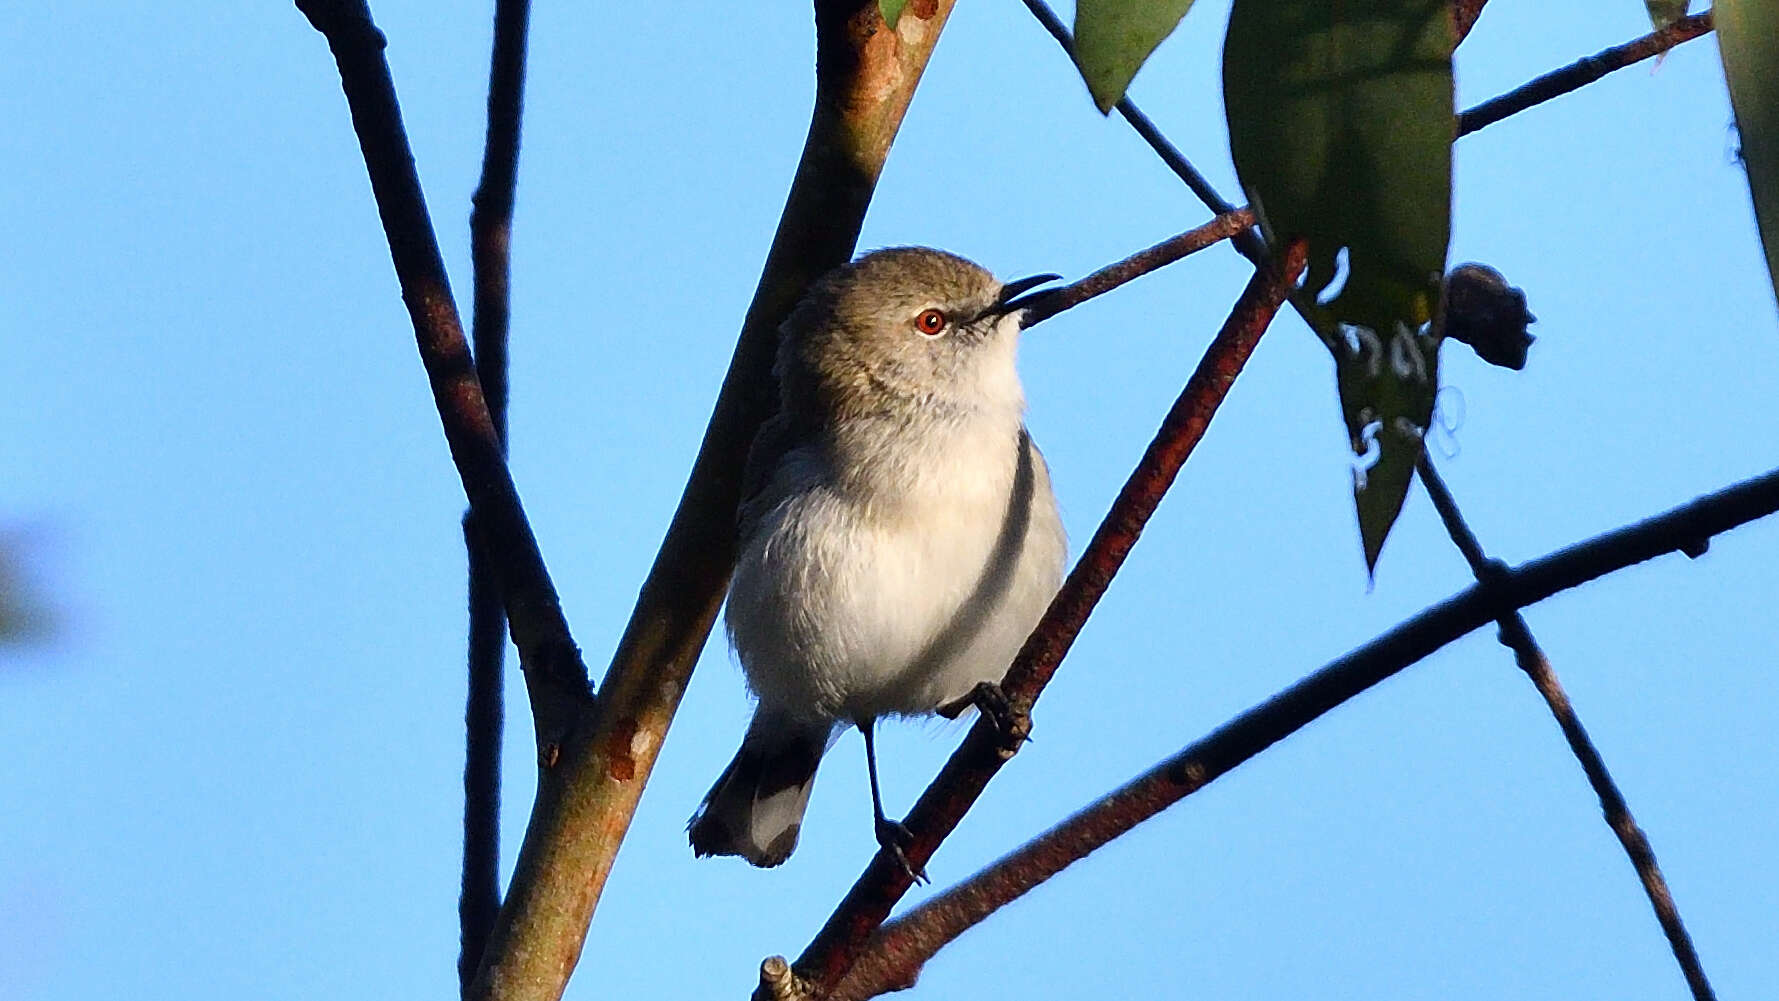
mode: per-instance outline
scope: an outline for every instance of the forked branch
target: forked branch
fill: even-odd
[[[880,930],[852,969],[825,998],[855,1001],[912,985],[928,958],[972,926],[1073,863],[1242,764],[1338,706],[1470,632],[1562,591],[1668,553],[1701,554],[1712,537],[1779,511],[1779,469],[1640,522],[1588,540],[1513,569],[1495,564],[1484,581],[1417,615],[1251,709],[956,886],[946,890]]]
[[[476,374],[426,205],[383,50],[386,43],[363,0],[297,0],[297,7],[324,36],[335,58],[404,300],[452,456],[490,557],[525,674],[540,733],[566,733],[590,705],[585,672],[505,461],[499,434]]]
[[[1647,837],[1636,822],[1597,748],[1593,743],[1548,660],[1522,615],[1516,610],[1499,618],[1499,641],[1513,651],[1516,662],[1543,697],[1600,802],[1604,818],[1621,843],[1639,877],[1695,1001],[1712,1001],[1715,996]],[[1490,560],[1459,510],[1455,500],[1429,458],[1423,453],[1416,469],[1448,532],[1480,583],[1491,580],[1499,566]]]

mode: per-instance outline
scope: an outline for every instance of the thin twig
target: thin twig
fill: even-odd
[[[1255,222],[1252,212],[1244,208],[1223,213],[1202,225],[1138,252],[1072,283],[1040,294],[1026,311],[1028,326],[1110,291],[1128,282],[1247,230]]]
[[[1329,711],[1478,628],[1573,587],[1671,552],[1698,555],[1711,537],[1779,511],[1779,469],[1703,497],[1662,514],[1566,548],[1516,568],[1495,567],[1480,583],[1409,619],[1246,712],[956,886],[946,890],[881,929],[859,962],[827,997],[854,1001],[911,985],[926,960],[968,928],[1083,857],[1296,732]]]
[[[1288,249],[1283,266],[1257,270],[1168,414],[1157,434],[1039,624],[1007,672],[1001,685],[1016,715],[1027,714],[1137,540],[1144,526],[1197,443],[1304,265],[1303,243],[1295,240]],[[911,885],[910,869],[920,871],[1010,755],[1010,749],[992,721],[981,717],[905,820],[912,842],[903,846],[905,865],[884,850],[875,857],[795,965],[799,978],[819,997],[843,976],[871,935]]]
[[[1710,32],[1714,24],[1710,10],[1681,18],[1668,26],[1543,75],[1517,88],[1463,112],[1458,119],[1458,136],[1467,135],[1510,116],[1588,85],[1615,71],[1662,53],[1682,43]]]
[[[462,876],[459,905],[460,947],[458,966],[460,993],[468,993],[498,911],[500,761],[504,721],[503,672],[507,624],[492,566],[483,549],[474,513],[466,510],[463,521],[468,569],[468,632]],[[517,176],[530,0],[496,0],[487,106],[487,126],[480,182],[472,198],[470,225],[474,275],[472,337],[476,372],[504,455],[508,444],[508,339],[510,323],[510,237]]]
[[[1122,117],[1205,206],[1221,217],[1236,211],[1236,207],[1221,197],[1214,187],[1162,133],[1126,94],[1114,106]],[[1073,61],[1076,57],[1074,40],[1070,31],[1044,0],[1024,0],[1026,7]],[[1267,256],[1264,242],[1257,232],[1250,228],[1233,235],[1234,247],[1257,266]]]
[[[1647,838],[1635,821],[1623,797],[1523,616],[1517,610],[1500,618],[1499,641],[1513,651],[1517,663],[1544,698],[1600,802],[1605,819],[1621,843],[1639,877],[1695,1001],[1711,1001],[1716,998]],[[1420,476],[1450,536],[1481,583],[1489,581],[1500,567],[1489,559],[1462,516],[1452,495],[1425,453],[1416,464]]]

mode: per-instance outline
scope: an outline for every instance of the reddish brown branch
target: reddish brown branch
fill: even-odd
[[[854,1001],[911,985],[927,959],[963,932],[1076,861],[1225,774],[1340,705],[1472,631],[1568,589],[1673,551],[1697,555],[1711,537],[1779,511],[1778,470],[1700,498],[1650,519],[1596,537],[1513,569],[1497,566],[1485,580],[1402,623],[1253,708],[954,887],[944,891],[878,932],[857,964],[826,997]]]
[[[1110,291],[1128,282],[1247,230],[1255,222],[1252,212],[1244,207],[1221,214],[1202,225],[1138,252],[1072,283],[1041,294],[1026,311],[1028,326]]]
[[[1640,879],[1654,911],[1696,1001],[1712,1001],[1715,996],[1650,845],[1574,709],[1557,676],[1521,614],[1516,610],[1499,618],[1499,641],[1514,652],[1517,665],[1525,672],[1547,704],[1601,804],[1604,817],[1622,845]],[[1449,490],[1429,459],[1423,454],[1416,468],[1451,538],[1481,583],[1488,581],[1500,570],[1488,557],[1463,518]]]
[[[1452,13],[1455,41],[1459,43],[1466,39],[1473,28],[1488,0],[1453,0]]]
[[[1713,26],[1712,11],[1680,18],[1672,24],[1626,43],[1611,48],[1539,77],[1516,89],[1463,112],[1458,119],[1458,136],[1469,134],[1508,117],[1592,83],[1613,72],[1664,52],[1682,43],[1710,32]]]
[[[1069,577],[1004,678],[1003,688],[1017,713],[1029,711],[1194,447],[1303,267],[1303,244],[1298,241],[1289,248],[1284,265],[1257,270]],[[868,939],[911,885],[907,867],[880,851],[796,963],[797,974],[813,996],[822,996],[844,975]],[[911,869],[920,871],[1009,756],[1003,739],[991,721],[981,718],[935,780],[922,795],[905,822],[914,838],[903,850]]]
[[[463,858],[459,906],[460,950],[458,965],[460,992],[468,993],[499,908],[499,813],[500,761],[504,721],[503,676],[507,623],[491,561],[484,549],[473,512],[466,512],[463,521],[468,567],[468,680],[465,710],[466,746],[464,773]],[[530,0],[496,0],[487,106],[487,125],[481,177],[472,201],[470,220],[473,269],[473,348],[477,374],[504,454],[507,444],[510,237],[517,173]]]

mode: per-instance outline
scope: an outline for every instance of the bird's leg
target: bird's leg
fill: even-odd
[[[907,860],[904,849],[912,844],[913,835],[902,823],[888,819],[883,807],[877,771],[874,740],[874,720],[863,720],[856,723],[864,739],[874,814],[874,833],[880,848],[889,852],[909,878],[917,883],[928,882],[924,871],[914,869]]]
[[[1031,725],[1029,713],[1015,706],[996,682],[984,681],[978,683],[968,694],[954,701],[940,706],[937,711],[946,718],[954,719],[973,706],[992,722],[1001,738],[1002,758],[1010,758],[1030,736]]]

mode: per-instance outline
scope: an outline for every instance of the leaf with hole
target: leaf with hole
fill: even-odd
[[[1712,8],[1740,141],[1740,158],[1747,176],[1771,280],[1779,297],[1779,5],[1768,0],[1721,0]]]
[[[1225,42],[1223,76],[1232,153],[1240,180],[1272,246],[1299,236],[1310,243],[1305,285],[1293,298],[1334,355],[1343,416],[1354,452],[1373,460],[1355,479],[1355,496],[1368,568],[1372,568],[1401,507],[1437,392],[1437,336],[1432,330],[1449,239],[1451,147],[1455,134],[1451,56],[1454,40],[1448,0],[1351,0],[1338,4],[1288,0],[1235,0]]]
[[[1120,100],[1137,72],[1163,40],[1172,32],[1191,6],[1193,0],[1078,0],[1074,25],[1076,62],[1099,110],[1106,114]]]

